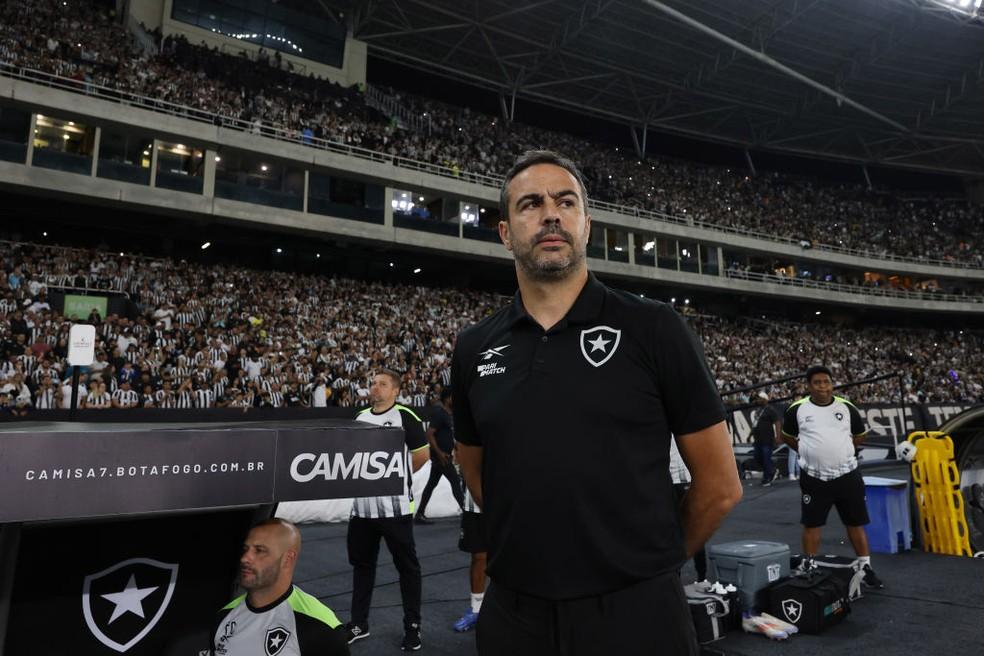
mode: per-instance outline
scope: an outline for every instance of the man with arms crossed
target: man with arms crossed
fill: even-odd
[[[500,238],[514,256],[519,289],[512,304],[459,334],[451,366],[457,451],[465,482],[484,514],[488,528],[488,573],[491,579],[477,624],[479,655],[697,655],[694,629],[678,573],[682,564],[701,547],[742,495],[722,405],[697,339],[670,306],[603,286],[586,268],[586,248],[591,227],[584,184],[574,162],[549,151],[530,151],[521,156],[506,175],[500,196]],[[676,506],[669,469],[671,433],[694,479],[680,511]]]

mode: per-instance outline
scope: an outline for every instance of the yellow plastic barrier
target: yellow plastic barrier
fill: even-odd
[[[969,540],[969,535],[960,487],[960,474],[955,462],[952,438],[944,433],[936,431],[926,432],[911,433],[907,439],[917,447],[911,467],[915,499],[919,511],[923,549],[928,552],[964,556],[972,556]]]

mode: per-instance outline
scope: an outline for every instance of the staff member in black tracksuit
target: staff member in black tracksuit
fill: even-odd
[[[425,509],[442,476],[447,479],[459,507],[463,507],[463,497],[460,480],[452,459],[452,452],[454,447],[453,428],[451,413],[451,389],[446,387],[441,390],[439,403],[431,407],[430,425],[426,434],[430,445],[431,467],[429,477],[421,495],[421,501],[416,516],[418,522],[426,523]]]
[[[535,150],[523,155],[506,175],[501,197],[500,238],[514,255],[519,289],[512,304],[458,335],[452,366],[457,454],[466,484],[485,514],[489,534],[488,571],[491,580],[478,621],[477,642],[481,656],[686,655],[697,653],[696,639],[678,573],[687,556],[696,552],[742,495],[723,408],[698,340],[670,306],[604,287],[586,269],[586,248],[591,226],[584,185],[575,164],[553,153]],[[673,434],[694,480],[680,510],[675,503],[669,468],[669,442]]]

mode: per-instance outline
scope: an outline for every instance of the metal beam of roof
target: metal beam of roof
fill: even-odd
[[[818,84],[813,86],[763,61],[642,2],[623,0],[316,0],[345,12],[352,23],[355,38],[366,37],[370,56],[404,63],[431,74],[454,78],[513,97],[558,106],[641,128],[647,124],[659,130],[746,148],[751,147],[861,163],[879,163],[981,175],[984,169],[984,76],[978,71],[984,62],[984,41],[978,26],[926,11],[926,0],[882,0],[878,3],[832,0],[657,0]],[[853,107],[845,98],[874,112],[878,118]]]
[[[721,41],[751,57],[786,74],[787,75],[832,97],[839,103],[846,104],[875,119],[891,126],[903,133],[910,132],[909,128],[851,99],[839,92],[808,77],[803,75],[768,56],[747,46],[680,12],[657,0],[641,0],[646,4],[692,27]]]

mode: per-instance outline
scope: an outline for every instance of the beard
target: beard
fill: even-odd
[[[239,578],[241,586],[246,590],[250,591],[264,588],[274,582],[279,574],[279,567],[275,566],[271,566],[264,570],[252,568],[240,568],[240,574]]]
[[[529,243],[522,246],[514,245],[514,257],[517,264],[531,280],[545,282],[562,280],[567,277],[583,263],[586,257],[586,248],[578,248],[573,235],[556,224],[547,226],[536,234]],[[551,257],[547,258],[542,254],[538,257],[535,252],[538,242],[550,235],[556,235],[562,238],[570,247],[570,253],[561,258]]]

